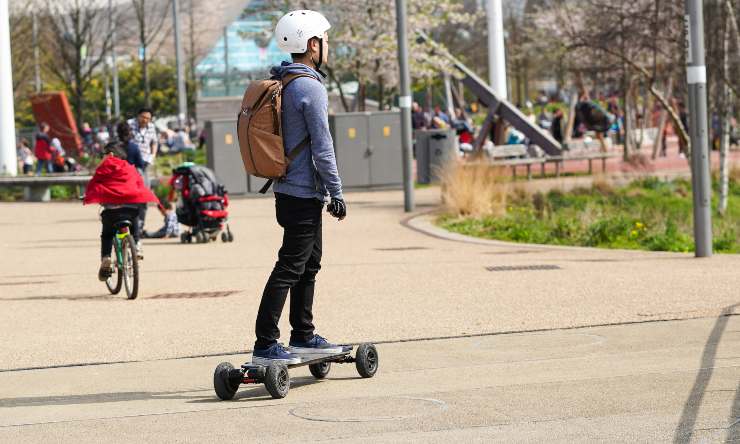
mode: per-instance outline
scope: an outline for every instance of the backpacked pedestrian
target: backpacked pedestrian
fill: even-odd
[[[291,81],[282,92],[282,117],[283,139],[286,154],[295,149],[303,149],[289,165],[285,178],[274,184],[277,223],[284,229],[282,246],[278,254],[278,259],[264,289],[256,320],[256,338],[252,362],[264,364],[277,361],[288,364],[299,362],[301,354],[341,352],[342,347],[330,343],[322,337],[314,333],[313,308],[315,277],[321,267],[322,243],[322,211],[326,197],[331,196],[328,212],[339,220],[344,220],[346,212],[328,121],[328,98],[326,89],[322,84],[323,74],[320,67],[328,61],[328,31],[331,25],[322,14],[314,11],[294,11],[282,17],[277,24],[275,34],[279,47],[292,55],[292,63],[286,62],[272,69],[271,74],[276,79],[297,74],[304,75]],[[279,337],[278,321],[290,291],[290,323],[292,328],[288,350],[276,341]],[[308,137],[308,146],[301,143]]]

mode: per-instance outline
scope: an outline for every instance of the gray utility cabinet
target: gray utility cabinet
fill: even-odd
[[[257,193],[267,180],[246,174],[240,152],[236,129],[236,118],[207,121],[205,125],[207,136],[207,164],[209,168],[213,169],[219,179],[226,188],[230,194],[238,194]]]
[[[345,187],[398,186],[402,184],[402,159],[400,125],[401,121],[400,112],[383,111],[377,112],[336,114],[329,117],[330,128],[333,138],[340,176]],[[212,120],[206,122],[207,144],[207,163],[231,194],[258,193],[267,180],[245,174],[237,139],[236,118]]]
[[[346,113],[332,115],[329,119],[331,132],[333,137],[340,176],[344,187],[397,186],[402,184],[401,118],[400,112],[394,111]]]
[[[417,130],[414,132],[417,169],[417,182],[421,184],[428,184],[439,180],[439,170],[444,167],[448,160],[455,158],[458,148],[458,143],[455,130]]]

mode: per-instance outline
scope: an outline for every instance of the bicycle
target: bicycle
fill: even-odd
[[[118,294],[121,290],[122,286],[125,287],[127,298],[131,300],[138,296],[139,277],[138,260],[136,245],[133,237],[130,233],[132,222],[127,220],[118,222],[114,225],[116,232],[114,239],[115,260],[112,266],[113,271],[106,281],[106,285],[111,294]]]

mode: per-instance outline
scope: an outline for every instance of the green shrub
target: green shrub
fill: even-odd
[[[24,195],[23,187],[10,187],[6,188],[2,187],[0,190],[0,201],[4,201],[9,202],[22,200]]]
[[[72,200],[78,198],[78,187],[74,185],[52,185],[50,188],[50,195],[52,200]]]
[[[555,189],[545,194],[540,192],[529,195],[520,190],[509,194],[507,211],[501,216],[441,218],[438,223],[450,230],[469,235],[518,242],[650,250],[655,251],[688,252],[694,251],[691,183],[684,179],[665,182],[655,178],[644,178],[618,189],[613,188],[610,184],[601,184],[592,188],[580,188],[567,193]],[[715,252],[740,253],[740,188],[736,180],[731,180],[727,214],[723,217],[713,216],[714,248]],[[714,192],[712,205],[716,209],[718,196]]]

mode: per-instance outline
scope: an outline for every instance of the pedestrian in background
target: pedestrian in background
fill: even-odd
[[[51,142],[48,134],[50,129],[49,125],[44,122],[40,124],[40,128],[35,137],[34,153],[37,160],[36,174],[37,176],[41,174],[42,170],[44,170],[48,173],[52,173],[51,157],[52,159]]]
[[[33,172],[34,160],[34,156],[32,151],[30,148],[28,139],[22,138],[19,143],[17,149],[17,156],[19,163],[19,168],[23,173],[24,175],[28,175]]]
[[[138,110],[136,118],[129,119],[127,123],[130,129],[133,141],[138,145],[143,163],[143,167],[138,169],[142,177],[147,188],[151,188],[150,184],[148,171],[149,167],[154,161],[156,157],[158,149],[158,135],[155,126],[152,122],[153,117],[153,113],[151,109],[145,107]],[[145,203],[140,206],[139,219],[141,225],[140,228],[143,232],[146,216],[147,205]]]

